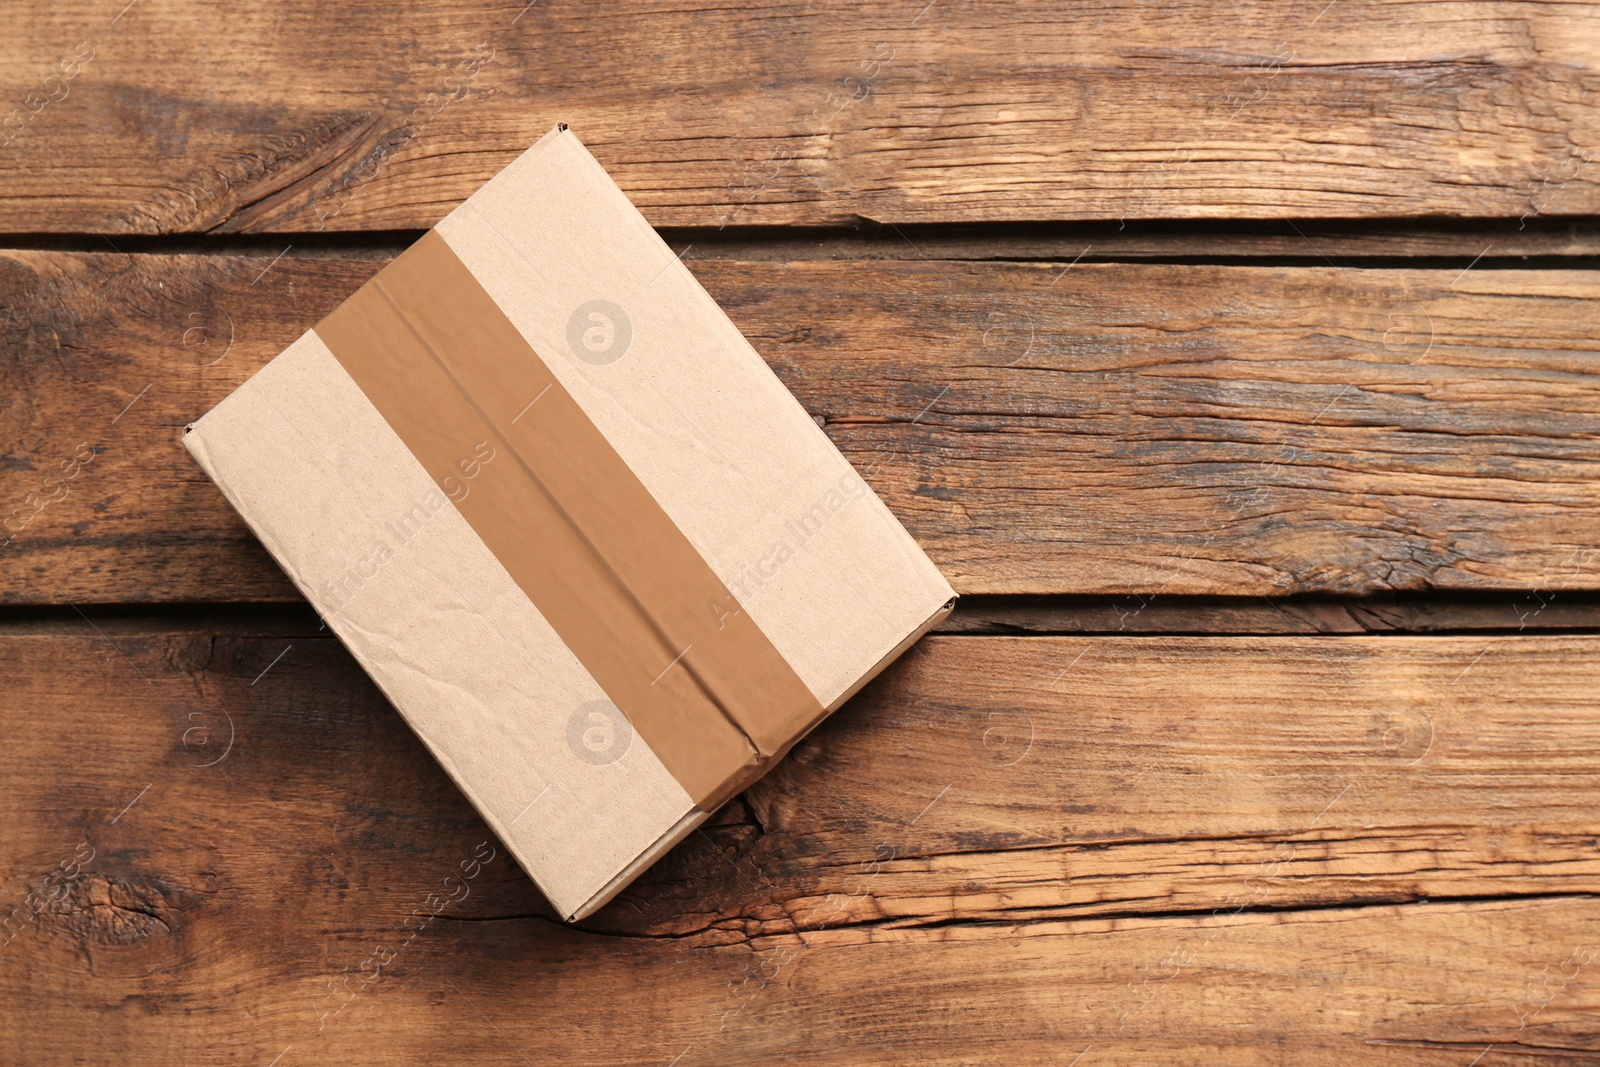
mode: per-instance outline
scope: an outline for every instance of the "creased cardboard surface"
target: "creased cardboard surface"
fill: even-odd
[[[606,696],[313,333],[307,334],[187,433],[184,441],[300,587],[559,909],[569,915],[663,832],[695,809],[690,797],[637,735],[614,763],[589,761],[565,742],[575,708]]]
[[[551,369],[826,707],[954,594],[945,579],[689,272],[571,132],[542,139],[442,221],[437,229],[537,351],[566,353]],[[625,352],[610,362],[591,362],[574,353],[567,334],[575,312],[601,300],[625,314],[630,334]],[[615,353],[622,321],[618,317],[608,353]]]
[[[562,540],[523,520],[489,538],[472,517],[517,457],[527,473],[590,433],[619,459],[637,489],[633,505],[588,507],[581,456],[534,478],[578,476],[561,491],[588,548],[657,625],[689,587],[647,566],[702,566],[798,684],[804,698],[787,718],[737,717],[771,695],[757,689],[723,717],[744,724],[761,752],[780,755],[943,614],[954,597],[948,583],[574,136],[559,126],[449,216],[418,247],[435,243],[472,283],[445,303],[474,304],[459,293],[488,294],[476,324],[496,305],[511,333],[484,351],[473,323],[436,328],[406,308],[431,297],[427,279],[364,289],[346,308],[381,295],[452,380],[466,406],[497,433],[458,442],[471,456],[426,452],[416,435],[449,406],[435,382],[390,383],[380,371],[401,333],[382,340],[381,318],[328,318],[340,356],[310,331],[192,428],[185,444],[565,917],[590,914],[705,817],[695,792],[617,707],[600,657],[637,651],[584,644],[538,583],[517,582],[515,556],[552,551],[560,577]],[[561,388],[572,414],[556,437],[514,434],[507,426],[510,360],[534,358]],[[688,557],[656,552],[664,536],[611,537],[643,509],[657,509]],[[687,719],[670,734],[650,725],[663,748],[693,747],[697,728]],[[378,376],[340,365],[349,345],[367,346]],[[746,786],[771,764],[757,760],[729,788]],[[439,346],[451,337],[468,346],[442,361]],[[686,650],[703,692],[718,691]]]
[[[823,710],[815,697],[549,370],[547,358],[531,347],[440,237],[430,232],[315,327],[316,333],[602,688],[702,809],[715,807]]]

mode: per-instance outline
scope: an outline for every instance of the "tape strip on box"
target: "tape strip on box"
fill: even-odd
[[[712,810],[759,774],[761,767],[824,714],[818,700],[552,373],[547,365],[436,231],[431,231],[316,327],[316,333],[502,565],[702,810]]]

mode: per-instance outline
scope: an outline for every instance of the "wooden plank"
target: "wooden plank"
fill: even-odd
[[[558,120],[568,120],[658,226],[797,225],[1152,217],[1501,216],[1593,213],[1600,204],[1594,5],[1533,5],[1490,0],[1413,5],[1252,3],[1175,9],[1133,0],[1073,9],[1038,0],[979,5],[940,0],[826,9],[769,2],[698,8],[636,0],[597,9],[559,4],[352,3],[331,14],[312,0],[285,0],[219,16],[206,6],[77,2],[17,13],[4,42],[0,211],[10,232],[152,232],[420,228],[434,222]]]
[[[701,908],[684,917],[685,897],[661,901],[649,885],[597,924],[637,932],[641,918],[682,934],[719,915],[754,915],[780,884],[784,907],[764,918],[806,929],[860,923],[902,930],[946,923],[1202,911],[1226,906],[1287,908],[1441,898],[1585,892],[1600,872],[1591,841],[1595,814],[1587,793],[1600,773],[1600,703],[1593,694],[1595,637],[933,639],[747,795],[751,824],[728,841],[722,899],[709,909],[704,886],[690,898]]]
[[[1591,1020],[1600,1007],[1595,792],[1600,780],[1599,638],[930,639],[798,748],[784,764],[586,925],[561,927],[421,747],[334,641],[178,633],[102,638],[85,626],[81,635],[0,636],[0,745],[4,956],[0,1037],[26,1063],[153,1061],[340,1062],[459,1059],[480,1062],[702,1063],[783,1059],[822,1063],[1143,1063],[1205,1047],[1208,1061],[1245,1064],[1372,1059],[1408,1064],[1577,1062],[1599,1049]]]
[[[700,278],[964,594],[1271,595],[1435,588],[1590,589],[1600,587],[1594,464],[1600,457],[1600,378],[1593,324],[1600,289],[1594,271],[1377,270],[991,262],[691,262]],[[381,266],[368,260],[12,252],[0,256],[5,338],[0,395],[0,519],[10,523],[0,597],[12,603],[293,600],[294,591],[178,445],[182,425],[199,416]]]
[[[162,1062],[221,1062],[224,1055],[259,1064],[438,1062],[698,1065],[737,1062],[999,1064],[1146,1064],[1159,1059],[1239,1065],[1370,1061],[1431,1067],[1584,1062],[1594,1056],[1592,958],[1598,910],[1590,899],[1559,898],[1519,904],[1441,903],[1414,917],[1388,908],[1237,920],[1211,928],[1180,919],[1123,925],[1022,924],[910,937],[837,932],[700,949],[660,940],[602,939],[531,923],[438,922],[424,935],[404,943],[385,927],[323,935],[291,932],[275,958],[215,921],[194,923],[180,943],[126,949],[104,931],[112,920],[84,921],[105,974],[86,973],[66,942],[30,965],[7,968],[8,993],[30,978],[38,989],[0,1027],[27,1063],[118,1062],[112,1049]],[[434,885],[419,876],[387,903],[397,924]],[[1355,975],[1349,960],[1375,961]]]

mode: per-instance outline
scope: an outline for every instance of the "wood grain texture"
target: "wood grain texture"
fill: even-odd
[[[0,215],[8,232],[152,232],[413,228],[428,227],[558,120],[568,120],[655,224],[688,226],[832,224],[1101,218],[1587,214],[1600,205],[1600,121],[1593,5],[1484,2],[1190,5],[1174,8],[1131,0],[1069,8],[1039,0],[986,4],[942,0],[836,7],[767,2],[713,7],[633,0],[600,8],[559,3],[347,3],[334,14],[311,0],[285,0],[225,14],[201,4],[76,2],[14,14],[3,47]]]
[[[1600,287],[1594,271],[1437,270],[923,261],[698,262],[696,274],[964,594],[1268,595],[1426,589],[1592,589],[1600,587],[1595,461],[1600,458],[1600,362],[1593,327]],[[371,260],[12,252],[0,257],[5,346],[0,356],[0,517],[10,523],[0,598],[14,603],[285,600],[296,594],[179,446],[179,432],[382,266]],[[63,479],[80,447],[95,456]]]
[[[98,636],[85,625],[80,635],[0,636],[0,767],[4,767],[0,994],[25,1010],[0,1012],[0,1038],[19,1062],[270,1063],[437,1061],[631,1063],[1059,1063],[1375,1061],[1415,1064],[1479,1063],[1584,1063],[1600,1051],[1595,788],[1600,787],[1599,637],[1557,637],[1471,638],[929,639],[799,747],[791,758],[588,923],[563,928],[493,841],[431,758],[333,640],[186,633]]]

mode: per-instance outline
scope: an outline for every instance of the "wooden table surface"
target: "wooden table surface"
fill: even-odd
[[[1600,4],[1499,2],[975,3],[398,2],[34,0],[0,22],[0,905],[0,1062],[7,1064],[1150,1064],[1594,1064],[1600,1050]],[[558,120],[569,122],[966,597],[954,617],[600,914],[565,926],[180,447],[181,431]]]

